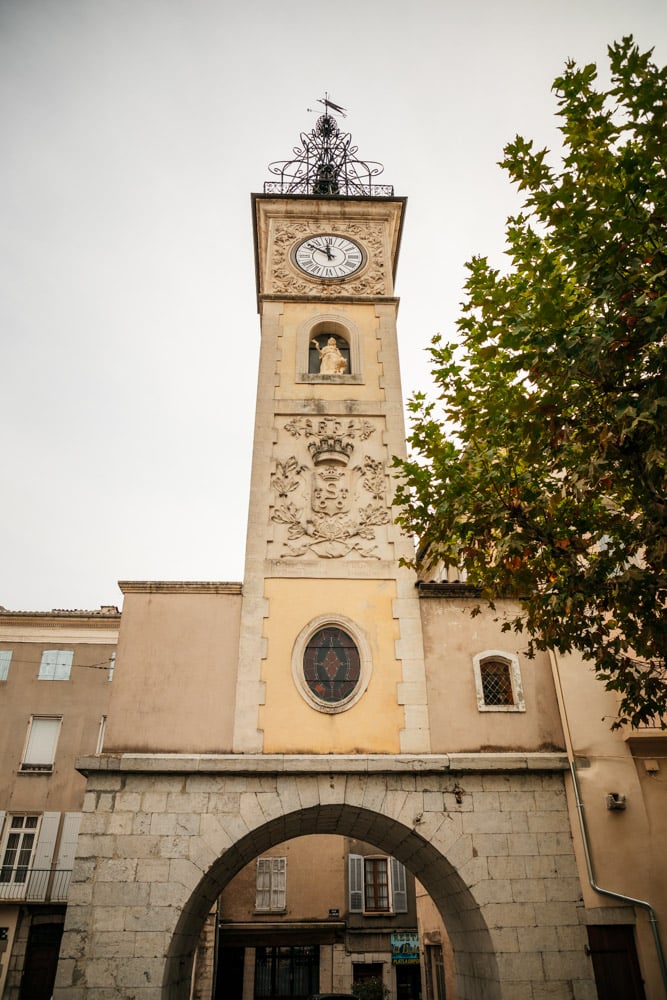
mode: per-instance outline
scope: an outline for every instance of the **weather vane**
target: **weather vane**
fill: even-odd
[[[332,195],[358,195],[368,197],[393,197],[393,186],[375,184],[373,179],[383,172],[383,166],[377,162],[360,160],[357,156],[358,147],[352,144],[351,134],[341,131],[334,115],[346,117],[346,109],[335,103],[326,92],[324,97],[317,100],[325,109],[309,133],[302,132],[300,136],[300,146],[294,146],[292,159],[270,163],[268,170],[279,179],[264,183],[264,194],[305,194],[321,196]],[[311,113],[317,110],[308,108]]]
[[[326,91],[323,99],[317,99],[318,103],[325,105],[325,113],[329,115],[329,108],[333,109],[334,112],[338,114],[343,118],[347,117],[346,109],[331,101]],[[308,108],[308,111],[312,113],[317,110]]]

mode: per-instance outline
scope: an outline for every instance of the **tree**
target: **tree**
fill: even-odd
[[[620,711],[614,725],[663,724],[667,711],[666,537],[667,310],[667,74],[628,37],[608,48],[611,82],[607,90],[598,89],[595,64],[579,68],[571,61],[554,84],[563,141],[562,161],[557,169],[549,165],[549,151],[519,137],[506,146],[501,164],[526,197],[521,213],[507,221],[508,271],[502,274],[480,256],[467,263],[466,295],[455,341],[434,337],[430,352],[438,400],[417,392],[408,404],[412,422],[409,460],[399,461],[399,523],[420,538],[420,562],[440,560],[464,567],[468,579],[491,604],[502,594],[517,597],[517,612],[502,627],[527,633],[529,654],[537,649],[578,650],[609,688],[620,693]]]
[[[357,1000],[388,1000],[390,993],[389,989],[384,985],[382,979],[378,976],[355,982],[352,988]]]

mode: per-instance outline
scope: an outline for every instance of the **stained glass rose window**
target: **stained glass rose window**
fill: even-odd
[[[321,628],[312,635],[305,647],[303,662],[304,679],[311,694],[320,701],[332,705],[342,702],[352,695],[359,683],[361,672],[360,656],[355,641],[342,629],[334,625]]]

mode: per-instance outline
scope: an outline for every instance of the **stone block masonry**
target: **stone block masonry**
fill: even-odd
[[[480,755],[316,756],[244,755],[89,758],[79,763],[88,774],[88,791],[54,1000],[108,1000],[133,996],[136,1000],[186,1000],[193,956],[210,907],[224,887],[245,864],[275,845],[297,835],[329,833],[364,839],[402,861],[427,889],[442,914],[456,955],[458,1000],[554,997],[585,999],[594,995],[592,966],[585,953],[586,938],[564,794],[565,758],[557,754],[486,754]]]

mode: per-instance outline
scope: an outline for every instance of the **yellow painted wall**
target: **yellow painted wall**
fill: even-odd
[[[397,701],[397,685],[401,679],[401,665],[395,656],[395,641],[398,637],[398,626],[392,615],[392,603],[395,597],[395,582],[386,580],[296,579],[267,579],[265,595],[268,601],[269,615],[265,622],[267,656],[262,668],[262,679],[265,685],[265,703],[259,710],[260,727],[264,732],[264,753],[398,753],[400,748],[399,733],[404,724],[404,713]],[[369,684],[363,697],[346,711],[333,715],[318,711],[306,702],[295,685],[292,674],[292,655],[294,643],[302,629],[319,616],[327,614],[343,615],[355,622],[364,633],[370,647],[373,666]]]

